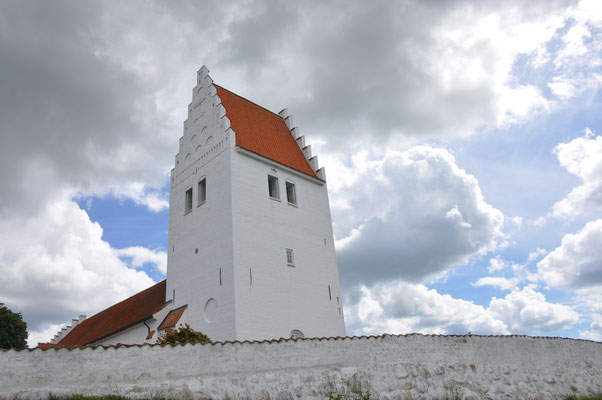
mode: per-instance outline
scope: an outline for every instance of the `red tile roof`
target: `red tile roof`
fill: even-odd
[[[286,125],[282,117],[262,107],[215,84],[218,94],[226,111],[226,116],[230,119],[231,127],[236,134],[236,145],[257,154],[314,177],[317,177]]]
[[[160,326],[156,329],[160,331],[168,328],[172,328],[175,327],[181,316],[183,314],[187,307],[187,305],[171,311],[169,313],[164,319],[160,325]]]
[[[129,326],[140,322],[150,317],[165,306],[166,279],[155,285],[139,293],[108,308],[85,320],[73,328],[58,344],[60,346],[81,346],[89,344]]]

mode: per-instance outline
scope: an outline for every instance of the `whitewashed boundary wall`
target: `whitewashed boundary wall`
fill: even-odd
[[[0,351],[0,398],[7,399],[47,398],[48,393],[93,395],[118,394],[133,398],[150,398],[157,396],[170,398],[257,399],[323,399],[331,392],[342,394],[357,390],[371,393],[373,399],[444,399],[448,398],[485,399],[546,399],[561,398],[570,393],[590,394],[602,392],[602,343],[582,340],[517,336],[437,336],[413,334],[404,336],[385,335],[377,337],[314,339],[249,342],[231,342],[200,345],[156,346],[132,346],[13,351]]]

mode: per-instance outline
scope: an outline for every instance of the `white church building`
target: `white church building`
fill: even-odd
[[[213,83],[205,66],[197,74],[197,78],[171,176],[169,218],[167,279],[87,319],[83,315],[57,334],[50,343],[67,346],[154,343],[163,330],[187,323],[194,329],[207,334],[212,341],[270,339],[275,338],[345,336],[345,327],[325,174],[286,109],[276,114]]]

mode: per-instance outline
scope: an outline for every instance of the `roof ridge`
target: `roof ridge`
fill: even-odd
[[[270,110],[265,107],[262,106],[253,101],[230,90],[223,87],[223,86],[213,83],[213,85],[218,87],[240,98],[245,100],[250,103],[281,118],[284,120],[281,115]]]

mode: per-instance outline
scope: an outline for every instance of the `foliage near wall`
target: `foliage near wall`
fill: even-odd
[[[180,325],[180,327],[176,330],[169,328],[164,332],[157,338],[157,344],[182,344],[189,343],[193,344],[198,343],[209,343],[210,341],[209,337],[203,333],[194,330],[187,324],[183,325],[185,326]]]
[[[21,313],[14,313],[2,303],[0,303],[0,349],[12,349],[23,350],[26,346],[26,340],[28,336],[27,329],[27,324],[22,319]]]

